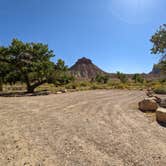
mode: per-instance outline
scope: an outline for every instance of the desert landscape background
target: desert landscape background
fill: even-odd
[[[1,22],[0,35],[0,166],[166,166],[166,27],[165,0],[69,0],[11,0],[0,0],[0,18]]]

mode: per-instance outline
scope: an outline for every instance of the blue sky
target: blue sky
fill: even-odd
[[[94,63],[107,72],[113,72],[120,71],[126,73],[149,72],[151,69],[154,63],[158,61],[158,57],[150,54],[150,49],[152,45],[149,40],[151,36],[158,28],[161,24],[166,23],[166,16],[165,12],[166,4],[166,0],[69,0],[0,0],[0,45],[8,45],[13,38],[17,38],[26,41],[42,42],[48,44],[50,49],[53,49],[56,56],[53,60],[56,61],[59,57],[64,60],[69,67],[79,58],[84,56],[90,58]]]

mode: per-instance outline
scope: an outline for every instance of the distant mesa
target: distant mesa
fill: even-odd
[[[94,64],[93,63],[91,60],[85,57],[84,57],[80,59],[78,59],[78,60],[70,69],[71,72],[74,76],[75,74],[75,77],[82,79],[90,79],[95,78],[97,74],[103,74],[107,73],[105,72]]]
[[[107,74],[113,80],[117,79],[116,73],[108,73],[104,71],[97,66],[89,59],[85,57],[82,58],[77,60],[77,61],[70,69],[71,74],[73,74],[77,79],[82,80],[89,80],[94,78],[99,74]],[[165,75],[162,74],[160,69],[159,69],[158,65],[154,65],[153,69],[152,70],[149,74],[142,73],[141,75],[145,78],[149,80],[160,79],[158,78],[162,79],[165,78]],[[132,78],[134,74],[126,74],[126,77],[127,75],[129,79],[133,79]]]

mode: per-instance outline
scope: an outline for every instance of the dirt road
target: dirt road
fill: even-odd
[[[129,91],[113,90],[109,91],[103,90],[95,90],[97,91],[78,92],[65,94],[31,97],[12,97],[10,98],[0,97],[0,166],[66,166],[166,166],[166,129],[158,124],[154,121],[150,121],[145,114],[137,110],[137,102],[141,100],[144,96],[144,92],[134,91]]]

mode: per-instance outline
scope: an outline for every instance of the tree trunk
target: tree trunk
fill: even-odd
[[[0,79],[0,92],[4,91],[3,90],[3,82],[1,77]]]
[[[27,86],[27,93],[34,93],[35,87],[31,86]]]
[[[27,73],[24,73],[24,76],[26,85],[27,93],[34,93],[34,89],[36,89],[32,87],[30,83],[29,78]]]
[[[38,82],[32,85],[28,84],[27,85],[27,93],[34,93],[34,90],[39,86],[47,82],[48,81],[44,80],[40,82]]]

